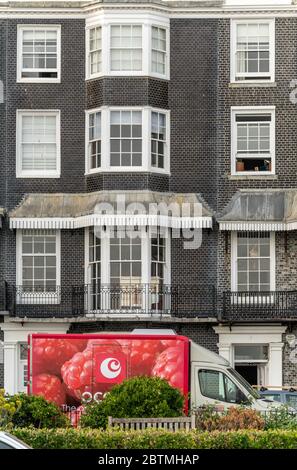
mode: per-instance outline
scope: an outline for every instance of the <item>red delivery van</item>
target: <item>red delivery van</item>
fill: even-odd
[[[157,376],[165,379],[173,386],[179,389],[186,397],[190,396],[190,406],[197,407],[206,404],[219,404],[225,407],[246,405],[261,411],[266,411],[268,407],[279,405],[261,399],[257,392],[232,368],[227,360],[217,354],[198,345],[186,337],[177,335],[171,330],[135,330],[131,333],[121,334],[35,334],[29,335],[28,362],[28,393],[44,396],[47,400],[55,402],[65,411],[78,408],[95,400],[99,402],[112,387],[127,378],[140,375]]]

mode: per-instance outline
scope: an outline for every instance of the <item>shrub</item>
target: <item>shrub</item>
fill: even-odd
[[[209,431],[218,430],[222,431],[246,429],[264,429],[265,422],[260,413],[252,409],[243,407],[231,407],[225,412],[221,414],[216,411],[215,407],[211,406],[209,407],[202,407],[196,411],[196,425],[199,429]]]
[[[32,426],[38,428],[46,428],[65,427],[70,423],[65,416],[54,403],[46,401],[43,397],[23,394],[19,394],[11,398],[19,405],[12,417],[12,425],[18,427],[23,427]]]
[[[84,415],[83,413],[80,423],[82,427],[89,427],[96,428],[101,427],[105,428],[107,424],[108,416],[120,418],[128,418],[137,417],[141,418],[150,417],[174,417],[181,416],[183,412],[184,397],[178,389],[174,388],[165,380],[158,377],[144,377],[134,377],[114,386],[103,401],[97,403],[95,402],[86,406]]]
[[[272,429],[297,429],[297,415],[292,413],[288,409],[285,405],[266,413],[265,420],[265,430]]]
[[[126,432],[118,429],[110,429],[106,431],[95,429],[50,429],[16,428],[11,431],[16,437],[21,439],[34,448],[47,449],[297,449],[297,431],[281,430],[260,431],[252,430],[202,432],[196,431],[184,432],[186,431],[170,432],[162,430],[130,431]]]
[[[4,389],[0,389],[0,426],[5,426],[9,424],[12,420],[12,418],[18,407],[20,403],[18,400],[5,394],[5,393]]]

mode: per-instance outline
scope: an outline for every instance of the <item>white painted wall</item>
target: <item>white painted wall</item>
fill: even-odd
[[[26,342],[29,334],[36,333],[49,333],[64,334],[68,331],[70,324],[65,322],[60,323],[32,322],[27,322],[22,325],[21,323],[7,321],[1,324],[1,328],[4,332],[4,388],[6,393],[11,394],[16,394],[19,390],[19,377],[22,372],[19,367],[18,353],[19,349],[18,347],[20,342]]]

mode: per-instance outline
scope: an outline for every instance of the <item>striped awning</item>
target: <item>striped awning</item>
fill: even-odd
[[[92,226],[154,226],[174,228],[212,228],[213,222],[213,216],[207,205],[198,194],[191,193],[187,194],[165,193],[146,191],[124,191],[120,193],[116,191],[102,192],[93,193],[65,194],[29,194],[25,196],[20,205],[10,212],[10,227],[14,229],[74,229]]]
[[[261,190],[241,190],[236,193],[218,219],[220,230],[227,231],[286,231],[297,230],[297,190],[291,189],[286,190],[270,189]]]

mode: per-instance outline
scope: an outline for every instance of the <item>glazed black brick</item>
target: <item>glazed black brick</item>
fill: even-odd
[[[217,111],[217,75],[218,59],[217,30],[218,24],[217,20],[201,19],[171,19],[170,24],[170,64],[169,105],[171,113],[171,169],[170,190],[178,192],[200,192],[210,204],[215,205],[217,194],[217,123],[216,115]]]
[[[85,112],[84,83],[85,71],[84,20],[35,20],[9,19],[6,26],[7,32],[6,50],[7,54],[6,83],[6,110],[7,130],[6,149],[4,157],[6,170],[5,174],[6,190],[5,205],[9,210],[19,203],[24,193],[29,192],[75,192],[84,190],[84,161],[85,147],[84,143],[85,121]],[[58,109],[61,113],[61,177],[56,179],[16,178],[15,172],[16,148],[16,109]],[[50,84],[34,83],[16,83],[17,45],[17,25],[23,23],[36,24],[61,24],[61,52],[62,56],[61,67],[61,83]]]
[[[164,109],[168,109],[168,82],[164,80],[160,80],[147,77],[106,77],[98,79],[93,79],[86,82],[86,109],[97,108],[103,106],[150,106]]]
[[[110,173],[101,174],[97,173],[86,177],[86,188],[88,192],[104,190],[138,190],[165,191],[169,191],[169,177],[165,175],[161,175],[149,173],[116,173],[108,174]]]
[[[123,322],[106,322],[102,321],[85,323],[72,323],[69,329],[68,333],[76,334],[81,333],[94,333],[115,332],[128,333],[136,329],[173,329],[177,334],[189,337],[192,340],[200,345],[209,349],[215,352],[218,352],[217,342],[218,344],[218,335],[216,335],[213,329],[210,325],[186,325],[179,323],[171,325],[167,323],[154,323],[137,321],[139,322],[126,322],[123,319]]]

